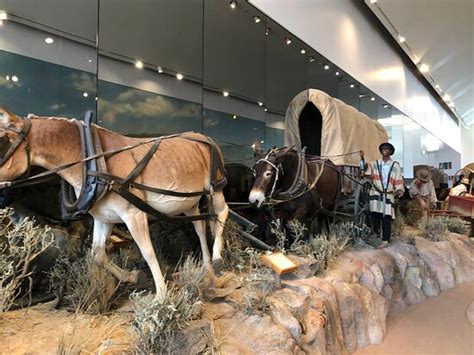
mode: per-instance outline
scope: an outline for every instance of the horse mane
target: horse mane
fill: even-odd
[[[28,114],[27,117],[31,119],[36,119],[60,121],[69,122],[74,123],[79,122],[83,125],[84,125],[84,121],[74,118],[59,117],[53,116],[48,117],[46,116],[38,116],[34,114]],[[111,133],[117,133],[96,124],[93,124],[94,127],[100,130]]]

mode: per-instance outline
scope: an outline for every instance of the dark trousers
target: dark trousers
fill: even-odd
[[[382,225],[382,240],[385,241],[390,242],[391,230],[392,216],[388,215],[383,216],[383,214],[381,213],[372,212],[371,214],[372,218],[372,223],[374,232],[379,236],[380,234],[380,225]]]

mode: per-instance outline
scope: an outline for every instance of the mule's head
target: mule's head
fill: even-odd
[[[279,177],[282,173],[281,167],[281,163],[286,154],[293,148],[291,147],[284,147],[286,148],[273,149],[269,150],[265,155],[256,155],[256,162],[254,168],[255,179],[249,197],[249,202],[253,204],[257,207],[261,207],[262,203],[268,198],[271,198],[275,190]]]
[[[0,181],[6,181],[15,179],[24,174],[28,168],[28,152],[26,151],[27,145],[25,137],[25,121],[9,111],[7,109],[0,107]]]

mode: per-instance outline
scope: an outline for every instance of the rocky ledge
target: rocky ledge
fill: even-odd
[[[474,280],[473,264],[473,241],[465,236],[451,233],[447,241],[432,242],[422,238],[414,238],[411,243],[398,241],[383,249],[345,252],[335,266],[320,277],[299,278],[295,275],[287,277],[282,283],[282,287],[269,298],[270,310],[264,313],[246,316],[225,302],[221,303],[221,311],[213,311],[213,325],[221,340],[220,349],[225,353],[237,353],[296,354],[300,353],[321,354],[346,354],[368,345],[381,343],[385,336],[387,315],[401,311],[410,305],[422,302],[428,297],[437,296],[440,292],[462,283]]]

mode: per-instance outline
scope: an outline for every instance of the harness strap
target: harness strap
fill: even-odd
[[[162,189],[153,187],[138,183],[132,182],[125,184],[125,179],[110,174],[93,171],[89,171],[88,174],[100,178],[111,186],[117,184],[119,188],[132,187],[142,190],[148,191],[161,194],[179,197],[192,197],[205,195],[211,193],[208,191],[186,192],[182,192]]]
[[[0,166],[2,166],[13,154],[18,147],[26,138],[28,134],[31,127],[31,121],[29,118],[25,118],[23,126],[21,130],[16,130],[18,129],[10,127],[6,129],[17,133],[19,136],[15,141],[9,148],[5,154],[0,161]],[[29,146],[27,150],[28,167],[29,169]],[[28,147],[28,141],[26,144],[27,144]]]
[[[153,144],[146,154],[127,177],[122,181],[122,184],[126,186],[128,185],[136,179],[142,172],[143,171],[158,148],[161,142],[161,138],[158,138]]]
[[[144,212],[149,214],[153,216],[159,220],[166,220],[189,221],[194,221],[201,220],[214,221],[218,218],[216,215],[211,213],[203,214],[192,216],[170,216],[165,214],[158,211],[142,200],[138,197],[131,193],[131,192],[120,187],[112,187],[111,191],[115,192],[132,204]]]

